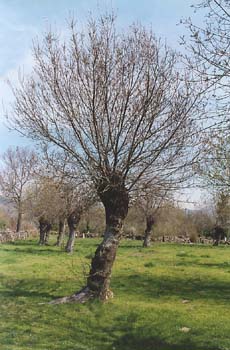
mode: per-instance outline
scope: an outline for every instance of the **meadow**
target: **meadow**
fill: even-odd
[[[83,286],[92,256],[98,243],[97,239],[77,239],[75,251],[71,256],[51,245],[39,247],[35,240],[20,241],[0,245],[0,349],[5,350],[129,350],[230,350],[230,246],[215,247],[202,245],[154,244],[151,248],[143,249],[140,241],[121,241],[113,272],[111,286],[114,293],[114,298],[104,303],[93,301],[83,305],[75,304],[51,305],[47,303],[58,297],[72,294]]]

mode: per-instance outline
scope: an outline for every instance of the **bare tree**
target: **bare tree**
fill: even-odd
[[[58,222],[62,212],[62,199],[60,195],[59,188],[57,182],[51,177],[38,175],[32,185],[27,189],[26,197],[26,210],[31,219],[38,223],[39,227],[40,234],[39,243],[41,245],[48,244],[49,234],[53,224]]]
[[[229,107],[230,85],[229,54],[230,56],[230,4],[228,0],[203,0],[198,4],[193,6],[197,12],[203,10],[204,16],[203,25],[199,26],[190,18],[182,21],[189,30],[189,40],[185,35],[182,39],[182,43],[186,46],[186,61],[192,69],[194,73],[194,79],[205,81],[207,90],[210,92],[209,96],[209,102],[208,117],[218,117],[214,124],[218,129],[222,129],[226,127],[225,121],[229,125]]]
[[[69,231],[69,235],[67,243],[65,248],[66,252],[70,253],[73,251],[75,239],[77,233],[76,231],[81,218],[83,212],[89,208],[95,201],[95,196],[92,191],[87,184],[79,184],[74,181],[66,180],[61,185],[59,190],[62,192],[64,215],[67,220]]]
[[[209,190],[213,197],[221,192],[225,193],[229,193],[230,189],[230,149],[229,144],[230,138],[228,129],[226,130],[222,130],[222,132],[214,130],[210,130],[209,134],[206,138],[206,143],[203,148],[203,156],[197,164],[197,174],[199,174],[200,182],[200,186],[205,188]]]
[[[65,298],[61,301],[75,300],[82,302],[93,296],[105,300],[111,295],[109,287],[112,268],[121,235],[123,222],[128,212],[129,194],[138,184],[141,178],[164,178],[177,177],[178,181],[195,159],[197,148],[197,133],[195,120],[201,98],[199,86],[195,89],[188,79],[188,73],[181,66],[176,53],[156,39],[152,32],[140,26],[131,26],[129,30],[123,33],[117,32],[114,15],[107,15],[96,20],[90,19],[86,30],[82,33],[78,32],[73,22],[70,26],[70,39],[63,42],[53,33],[48,33],[44,38],[42,43],[35,44],[33,50],[35,64],[33,72],[29,78],[22,80],[20,88],[13,88],[15,98],[13,124],[15,128],[25,135],[41,142],[50,144],[48,149],[58,150],[69,155],[71,166],[84,179],[89,179],[94,185],[97,193],[105,208],[106,226],[103,241],[98,247],[92,261],[86,287],[80,292],[69,298]]]
[[[65,218],[61,217],[59,219],[58,226],[58,230],[57,241],[55,245],[60,247],[62,245],[64,238],[65,234],[66,222]]]
[[[37,158],[35,154],[32,150],[22,147],[18,147],[14,148],[8,148],[6,152],[2,156],[2,161],[3,165],[0,174],[0,187],[2,195],[9,199],[14,205],[17,211],[18,215],[17,222],[16,231],[19,232],[21,228],[22,217],[23,211],[23,205],[25,190],[29,183],[33,178],[35,172],[35,168],[37,164]]]
[[[150,247],[153,227],[156,222],[157,213],[169,199],[170,188],[169,188],[167,183],[163,184],[159,184],[152,187],[151,183],[147,185],[143,184],[136,195],[135,205],[140,209],[144,216],[146,221],[146,226],[143,244],[143,247]]]
[[[49,177],[55,185],[59,200],[57,204],[55,212],[58,218],[58,222],[59,230],[56,245],[60,246],[64,237],[65,224],[67,221],[69,232],[68,240],[65,249],[69,254],[73,251],[75,239],[77,234],[77,228],[80,221],[81,217],[85,210],[88,210],[96,201],[95,190],[93,191],[91,185],[83,179],[81,179],[80,174],[76,172],[71,163],[71,159],[67,153],[61,154],[58,152],[47,152],[47,147],[43,148],[43,159],[46,165],[46,170]]]

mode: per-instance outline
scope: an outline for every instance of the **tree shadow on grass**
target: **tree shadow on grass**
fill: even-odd
[[[225,269],[228,268],[229,270],[230,266],[230,261],[224,261],[226,262],[218,263],[198,263],[196,264],[202,267],[205,267],[208,268],[206,267],[219,268],[217,269],[221,268]]]
[[[114,275],[112,280],[113,288],[118,290],[118,292],[127,293],[127,295],[134,294],[136,297],[137,293],[141,299],[149,298],[172,297],[176,296],[182,299],[188,299],[192,300],[199,299],[218,300],[218,302],[230,302],[230,289],[229,282],[222,281],[215,279],[209,279],[208,276],[203,278],[189,277],[182,275],[180,277],[168,276],[154,276],[143,273],[142,274],[120,275]]]
[[[18,253],[42,255],[46,254],[58,254],[62,253],[66,254],[66,253],[62,246],[62,248],[58,247],[53,244],[44,245],[40,245],[39,246],[38,241],[31,241],[24,240],[26,241],[5,242],[7,243],[0,244],[0,251],[3,251],[13,253]],[[90,247],[92,248],[94,252],[99,243],[95,243],[95,241],[91,241],[93,242],[85,242],[88,244],[85,244],[82,250],[82,252],[87,253]],[[80,243],[78,239],[76,239],[75,247],[74,251],[79,251],[80,245],[78,247],[78,243]],[[8,246],[13,246],[11,247],[13,248],[9,247]]]
[[[10,249],[6,247],[1,247],[0,251],[1,250],[2,251],[19,254],[21,253],[26,254],[43,255],[47,254],[52,254],[56,255],[58,254],[65,253],[65,254],[67,253],[63,250],[55,248],[41,248],[38,246],[31,247],[31,245],[26,248],[20,248]]]
[[[64,296],[57,294],[55,291],[59,289],[61,285],[66,286],[66,282],[62,281],[60,282],[52,281],[48,281],[45,279],[27,279],[23,280],[15,279],[1,278],[1,282],[3,287],[0,293],[0,298],[12,298],[23,297],[28,298],[35,301],[43,301],[43,298],[50,300]],[[71,281],[67,283],[69,283],[71,287]]]
[[[206,347],[197,345],[191,340],[189,336],[185,339],[176,344],[170,343],[167,342],[158,337],[154,336],[142,336],[139,334],[133,334],[127,333],[115,341],[112,346],[112,349],[127,350],[131,349],[134,350],[143,350],[141,349],[148,350],[217,350],[221,348],[219,348],[207,345]]]
[[[129,311],[124,315],[120,315],[113,320],[113,324],[105,327],[104,326],[103,333],[111,335],[111,344],[108,350],[112,349],[127,350],[182,350],[218,350],[223,348],[219,347],[210,339],[205,339],[205,335],[202,340],[199,337],[199,333],[192,331],[188,333],[182,333],[179,328],[175,327],[175,312],[168,310],[167,317],[163,317],[159,325],[158,321],[153,319],[151,324],[147,323],[141,326],[137,326],[139,314],[134,311]],[[164,328],[173,328],[173,331],[169,339],[164,334]],[[103,331],[98,329],[98,332]],[[163,327],[161,326],[163,321]]]

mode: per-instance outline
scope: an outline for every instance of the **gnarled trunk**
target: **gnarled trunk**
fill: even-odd
[[[18,215],[17,219],[16,232],[20,232],[21,229],[22,215],[21,209],[19,209]]]
[[[81,209],[76,209],[68,216],[67,221],[69,230],[69,234],[67,243],[65,248],[66,252],[70,253],[73,251],[76,234],[76,230],[80,220],[81,216]]]
[[[47,245],[48,245],[50,230],[51,232],[52,225],[49,223],[47,223],[46,228],[44,240],[44,244]]]
[[[154,224],[155,220],[154,221],[154,216],[150,214],[146,216],[146,227],[145,234],[144,238],[143,247],[150,247],[151,245],[152,228]]]
[[[43,245],[48,244],[49,234],[50,231],[52,226],[47,220],[42,217],[39,220],[39,228],[40,234],[39,245]]]
[[[58,299],[51,302],[51,304],[57,304],[71,302],[83,303],[92,298],[98,298],[101,300],[105,300],[112,296],[112,293],[109,288],[112,269],[122,232],[123,222],[128,212],[129,197],[122,178],[119,174],[115,174],[108,179],[104,179],[99,182],[97,190],[100,198],[105,208],[106,220],[106,227],[103,240],[96,250],[96,251],[91,263],[91,267],[89,275],[87,279],[87,284],[83,289],[71,296]]]
[[[39,220],[39,232],[40,234],[39,245],[44,245],[45,243],[45,238],[47,226],[47,221],[45,219],[41,217]]]
[[[87,286],[93,294],[103,300],[107,300],[111,293],[109,288],[112,268],[115,259],[118,246],[122,232],[123,222],[128,212],[129,196],[123,182],[119,176],[112,178],[112,183],[101,183],[98,189],[98,193],[105,208],[106,220],[106,227],[103,241],[98,247],[92,260],[90,273],[87,282]]]
[[[65,233],[65,220],[61,219],[59,221],[59,228],[58,232],[57,241],[55,245],[60,247],[63,241]]]

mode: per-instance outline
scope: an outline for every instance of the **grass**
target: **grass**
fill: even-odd
[[[98,241],[93,239],[79,239],[76,243],[75,254],[69,255],[52,246],[40,247],[33,240],[0,245],[0,349],[5,350],[130,350],[230,350],[230,247],[217,247],[197,245],[185,246],[187,245],[154,244],[152,248],[142,249],[140,241],[122,241],[114,268],[111,286],[115,295],[114,299],[103,304],[97,301],[93,301],[85,305],[70,304],[60,305],[48,305],[47,302],[58,297],[71,294],[84,286],[84,277]]]

